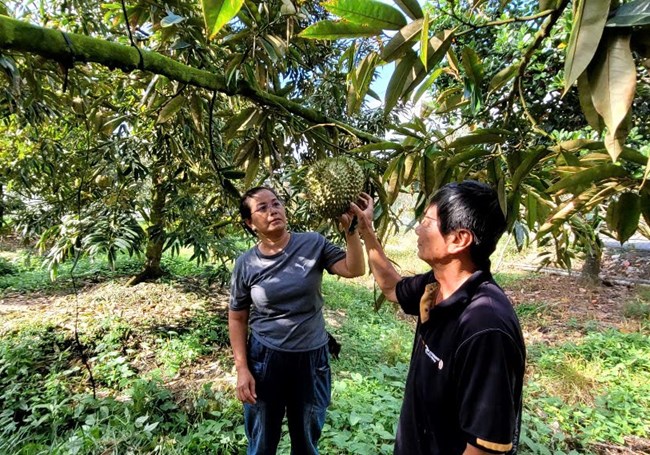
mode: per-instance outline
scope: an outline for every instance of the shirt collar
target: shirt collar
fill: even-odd
[[[493,280],[491,273],[488,271],[482,270],[478,270],[471,275],[453,294],[436,305],[434,309],[449,309],[458,307],[460,305],[464,306],[469,303],[477,288],[484,282]]]

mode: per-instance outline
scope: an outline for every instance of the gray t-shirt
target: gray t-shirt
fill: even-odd
[[[287,246],[279,253],[267,256],[262,254],[256,245],[237,259],[233,271],[231,286],[230,309],[234,311],[250,309],[249,323],[253,334],[261,343],[271,348],[284,351],[305,351],[319,348],[327,344],[328,339],[322,312],[323,300],[321,289],[323,271],[345,257],[345,251],[330,242],[317,232],[297,233],[292,232]]]

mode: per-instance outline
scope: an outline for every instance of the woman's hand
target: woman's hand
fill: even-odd
[[[237,376],[237,380],[236,393],[237,399],[244,403],[252,404],[256,404],[255,380],[248,368],[243,368],[238,371]]]

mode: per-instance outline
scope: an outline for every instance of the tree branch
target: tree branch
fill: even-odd
[[[520,88],[520,80],[522,79],[526,69],[532,58],[534,53],[542,43],[545,38],[549,35],[553,27],[557,22],[568,5],[569,0],[562,0],[560,4],[554,9],[544,22],[536,34],[533,41],[524,54],[513,82],[513,88],[509,95],[505,111],[506,111],[504,125],[507,125],[509,114],[512,108],[512,104],[516,93]],[[523,100],[523,94],[521,96]]]
[[[234,87],[228,87],[223,77],[214,73],[189,66],[155,52],[138,49],[125,45],[77,34],[63,32],[49,28],[40,27],[0,15],[0,48],[26,53],[33,53],[55,61],[94,62],[112,69],[120,69],[126,73],[139,69],[164,76],[172,80],[218,92],[231,96],[241,95],[259,104],[274,107],[302,118],[312,124],[333,124],[336,128],[370,143],[382,142],[380,138],[322,114],[316,110],[305,107],[286,98],[269,93],[254,87],[246,81],[241,81]]]

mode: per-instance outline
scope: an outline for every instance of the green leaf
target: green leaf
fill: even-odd
[[[432,72],[427,78],[418,88],[414,94],[412,98],[412,102],[417,102],[422,96],[431,86],[435,81],[443,72],[443,68],[438,68]]]
[[[423,22],[420,35],[420,60],[424,66],[425,72],[428,68],[428,53],[429,45],[428,47],[429,35],[429,15],[427,14],[423,17]]]
[[[336,21],[325,20],[316,23],[303,30],[298,36],[308,39],[334,40],[344,38],[352,38],[369,37],[378,35],[382,32],[382,28],[375,25],[365,25],[355,24],[348,21]]]
[[[404,97],[405,96],[409,95],[426,77],[429,71],[431,71],[443,58],[447,52],[454,38],[455,34],[455,30],[445,30],[442,32],[437,34],[429,40],[428,50],[426,51],[428,56],[426,68],[419,59],[414,63],[414,71],[412,74],[412,79],[403,92]]]
[[[636,0],[631,2],[623,4],[615,10],[612,17],[607,21],[606,26],[609,27],[626,27],[650,25],[650,3],[646,0]]]
[[[407,16],[414,20],[418,19],[423,17],[423,12],[419,3],[418,0],[393,0]]]
[[[376,66],[379,57],[377,53],[371,51],[362,61],[355,71],[348,74],[349,86],[347,104],[347,111],[350,116],[356,113],[360,110],[364,98],[369,89],[377,64]]]
[[[499,71],[492,79],[489,84],[489,94],[500,89],[506,85],[509,81],[515,77],[519,68],[519,64],[514,64],[506,67]]]
[[[218,33],[240,10],[245,0],[201,0],[206,28],[208,31],[208,38],[213,39]]]
[[[376,0],[329,0],[321,4],[325,9],[334,14],[352,23],[362,25],[371,26],[376,28],[392,30],[398,30],[406,25],[406,20],[400,11],[389,5]]]
[[[246,127],[253,119],[257,113],[257,109],[254,107],[248,107],[229,119],[224,126],[222,132],[225,138],[229,139],[234,137],[238,131],[246,129]]]
[[[395,35],[384,48],[381,54],[381,59],[386,62],[390,62],[400,57],[412,46],[411,42],[423,29],[423,19],[419,19],[410,23],[398,31]]]
[[[567,48],[564,73],[565,73],[565,86],[563,95],[567,93],[580,74],[584,72],[594,56],[598,47],[609,11],[611,0],[577,0],[576,10],[573,22],[571,34]]]
[[[168,121],[181,109],[185,102],[185,98],[182,96],[176,96],[169,101],[161,110],[156,120],[156,124],[162,124]]]
[[[391,111],[398,101],[404,91],[407,84],[412,80],[414,69],[414,65],[418,60],[415,51],[409,50],[403,58],[399,61],[386,89],[384,113],[387,113]]]
[[[634,193],[628,192],[622,194],[617,201],[611,201],[607,209],[606,220],[608,228],[612,231],[616,233],[618,239],[621,244],[627,241],[634,233],[637,229],[641,213],[641,201],[638,195]]]
[[[474,86],[478,88],[482,82],[483,76],[483,66],[475,50],[469,46],[465,46],[462,51],[462,58],[461,62],[465,71],[467,77],[473,82]]]
[[[573,173],[561,179],[547,189],[547,193],[551,194],[555,193],[576,192],[587,186],[598,184],[600,182],[612,178],[621,178],[628,175],[627,171],[620,166],[612,164],[604,164]]]
[[[357,147],[349,151],[350,155],[351,154],[363,155],[369,152],[381,150],[399,150],[403,147],[398,143],[387,141],[381,141],[383,142],[371,143],[363,146]]]
[[[577,85],[580,105],[584,115],[589,125],[596,131],[600,133],[604,127],[604,123],[602,117],[598,113],[593,103],[591,85],[590,87],[587,71],[578,77],[577,81]]]
[[[592,98],[595,109],[602,117],[609,131],[610,139],[620,138],[618,131],[619,127],[626,127],[623,123],[627,116],[633,102],[636,86],[636,66],[630,48],[630,34],[609,33],[598,53],[593,64],[589,70],[589,81],[592,91]],[[613,161],[617,160],[620,149],[616,147],[614,141],[607,145]]]
[[[650,226],[650,191],[645,191],[640,194],[640,206],[641,212],[646,223]],[[650,160],[649,162],[649,170],[650,168]]]
[[[511,133],[505,130],[479,129],[466,136],[460,137],[452,141],[448,146],[448,148],[460,148],[472,145],[485,144],[493,144],[505,142],[506,136]]]

